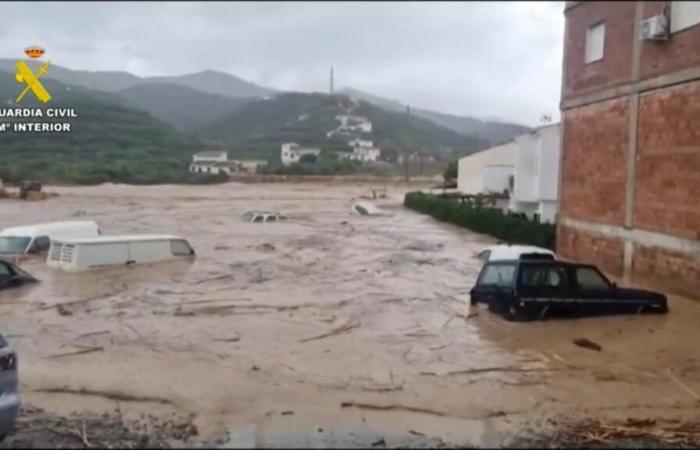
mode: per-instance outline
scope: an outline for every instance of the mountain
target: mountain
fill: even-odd
[[[79,86],[90,89],[111,92],[118,92],[133,86],[144,83],[173,84],[182,85],[208,93],[236,98],[259,97],[269,95],[276,91],[263,87],[226,73],[209,70],[196,73],[174,76],[140,77],[127,72],[113,71],[90,71],[74,70],[51,64],[45,78],[59,81],[65,84]],[[8,59],[0,59],[0,70],[15,72],[16,60]],[[30,65],[35,65],[36,61],[29,61]]]
[[[147,82],[176,84],[185,86],[212,94],[237,98],[262,97],[274,94],[274,90],[249,82],[230,74],[211,70],[206,70],[201,72],[176,76],[149,77],[142,79]]]
[[[251,99],[246,99],[229,97],[207,93],[184,85],[149,82],[129,87],[118,92],[129,104],[137,108],[144,110],[174,126],[178,130],[188,132],[201,128],[234,112]]]
[[[0,167],[0,178],[11,181],[26,178],[39,178],[46,182],[95,183],[110,181],[132,183],[166,183],[190,180],[187,168],[192,153],[201,147],[201,142],[197,139],[179,132],[169,125],[147,113],[128,106],[127,101],[117,95],[64,84],[55,80],[42,78],[42,83],[52,96],[50,108],[74,108],[79,117],[67,119],[71,126],[70,133],[17,133],[7,130],[0,133],[0,153],[2,160]],[[22,86],[15,82],[13,73],[0,71],[0,104],[6,108],[14,106],[14,100]],[[66,119],[43,118],[3,118],[0,123],[25,122],[47,122],[66,121]],[[21,108],[46,107],[38,102],[31,92],[22,101]]]
[[[493,144],[505,142],[516,136],[531,131],[527,126],[505,122],[484,120],[471,117],[459,116],[431,111],[417,108],[410,108],[410,114],[423,118],[443,127],[464,135],[471,135],[488,141]],[[368,102],[391,111],[406,112],[407,105],[401,103],[397,101],[384,98],[351,88],[344,88],[339,92],[353,98]]]
[[[126,72],[108,71],[90,72],[92,71],[71,70],[54,64],[50,64],[47,73],[44,78],[58,81],[62,83],[100,91],[115,92],[135,84],[140,81],[139,77]],[[14,73],[16,70],[16,60],[10,59],[0,59],[0,70]],[[34,61],[25,60],[32,68],[38,64]]]
[[[400,152],[405,150],[448,153],[454,151],[461,154],[473,152],[486,147],[489,143],[475,137],[463,135],[439,126],[425,119],[389,111],[364,101],[356,102],[344,95],[293,93],[283,93],[270,98],[254,100],[245,104],[228,116],[197,131],[202,138],[221,141],[230,146],[232,154],[265,157],[277,162],[281,143],[288,141],[319,147],[323,150],[347,149],[347,138],[327,138],[326,134],[340,125],[334,116],[342,114],[353,114],[367,117],[373,124],[373,131],[359,137],[373,141],[376,146],[388,151]]]

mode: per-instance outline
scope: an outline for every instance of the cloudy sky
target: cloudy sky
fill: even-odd
[[[455,114],[501,119],[536,125],[543,112],[558,118],[564,21],[563,2],[346,2],[257,2],[168,3],[164,2],[64,3],[17,2],[0,5],[0,57],[19,58],[24,47],[35,43],[44,47],[52,63],[74,69],[93,70],[124,70],[142,76],[190,73],[206,69],[225,71],[258,84],[286,90],[327,91],[329,66],[335,66],[336,87],[348,86],[419,107]]]

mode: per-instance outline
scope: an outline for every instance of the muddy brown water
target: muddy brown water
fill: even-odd
[[[255,442],[273,445],[292,430],[369,429],[386,436],[408,434],[438,437],[447,443],[497,445],[528,426],[544,426],[547,417],[696,417],[700,411],[700,303],[673,297],[668,315],[616,316],[510,324],[480,308],[470,310],[472,317],[463,319],[469,292],[481,265],[474,255],[493,240],[404,209],[401,204],[406,187],[389,185],[389,198],[375,201],[388,215],[380,217],[350,216],[351,198],[369,194],[370,184],[228,184],[215,186],[165,186],[143,187],[114,185],[50,188],[61,196],[38,202],[0,200],[0,228],[52,220],[95,219],[105,233],[171,233],[187,237],[198,253],[194,262],[173,262],[70,274],[48,268],[40,258],[23,261],[21,265],[42,281],[36,286],[0,292],[0,327],[19,352],[22,399],[54,412],[121,410],[136,417],[141,414],[193,416],[203,438],[254,427]],[[288,223],[258,224],[241,222],[239,215],[248,209],[271,209],[289,214]],[[600,353],[577,347],[570,341],[584,337],[602,345]]]

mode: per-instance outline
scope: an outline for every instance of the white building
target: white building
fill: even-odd
[[[344,115],[339,115],[334,118],[339,121],[340,125],[335,129],[327,133],[327,137],[330,137],[339,132],[355,132],[372,133],[372,122],[364,116]]]
[[[477,194],[500,193],[510,190],[518,153],[518,146],[513,140],[505,144],[487,149],[462,158],[458,162],[458,169],[457,190],[464,194]]]
[[[205,151],[194,154],[192,158],[192,162],[189,167],[189,171],[192,173],[208,173],[212,174],[229,173],[228,164],[228,153],[225,151]]]
[[[193,160],[189,167],[190,173],[202,173],[217,174],[224,173],[228,174],[237,173],[255,173],[259,168],[268,164],[268,160],[229,160],[227,151],[205,151],[193,155]]]
[[[282,164],[286,166],[295,163],[299,162],[302,156],[307,154],[311,154],[317,157],[321,154],[321,150],[317,148],[303,147],[296,143],[283,143],[281,147],[281,160]]]
[[[511,196],[511,200],[509,208],[512,212],[523,213],[530,218],[538,217],[540,221],[552,223],[556,221],[559,174],[560,137],[560,127],[558,123],[539,128],[530,133],[516,137],[515,141],[518,146],[518,154],[515,172],[515,181]]]
[[[200,152],[193,155],[193,163],[199,163],[197,162],[206,163],[226,162],[228,159],[228,153],[225,151],[203,151],[205,152]]]
[[[344,152],[337,152],[338,156],[343,159],[355,160],[365,162],[374,162],[378,161],[381,155],[381,150],[373,145],[372,141],[357,138],[347,143],[352,149],[352,153]]]

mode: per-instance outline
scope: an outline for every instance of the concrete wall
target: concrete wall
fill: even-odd
[[[562,94],[562,147],[557,250],[566,257],[598,264],[609,272],[638,282],[655,286],[700,299],[700,125],[700,24],[672,34],[667,41],[643,41],[638,39],[641,19],[663,13],[665,2],[581,2],[567,6]],[[606,22],[605,52],[603,60],[583,65],[586,28],[601,20]]]
[[[482,193],[499,193],[508,192],[510,185],[510,178],[514,175],[515,167],[512,165],[484,165],[481,170]]]
[[[516,143],[514,141],[495,147],[461,158],[458,163],[458,190],[466,194],[477,194],[483,192],[484,186],[482,175],[482,168],[487,165],[506,165],[515,166],[517,159],[517,155],[518,149]]]
[[[538,129],[531,133],[520,136],[515,139],[519,148],[515,176],[515,183],[509,210],[522,213],[533,219],[537,213],[542,221],[555,222],[557,209],[560,149],[560,124],[552,124]]]

